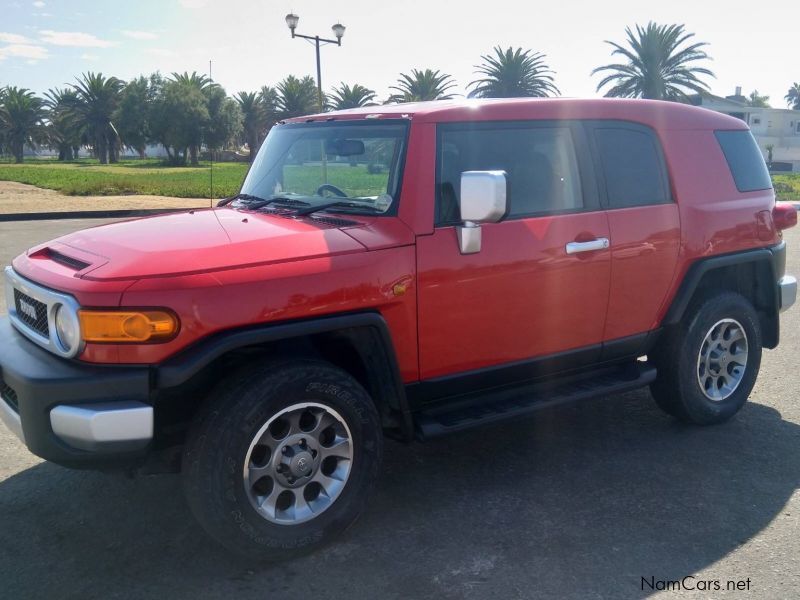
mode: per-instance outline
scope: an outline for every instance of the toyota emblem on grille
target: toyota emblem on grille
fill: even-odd
[[[24,314],[34,320],[38,318],[37,312],[35,307],[24,300],[19,299],[19,310]]]

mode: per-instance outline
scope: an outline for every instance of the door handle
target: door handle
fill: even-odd
[[[585,252],[595,251],[607,249],[610,247],[610,241],[606,238],[597,238],[597,239],[584,242],[579,242],[575,241],[567,243],[565,249],[567,254],[570,255]]]

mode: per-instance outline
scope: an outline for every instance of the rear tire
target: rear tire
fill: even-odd
[[[747,400],[755,383],[760,366],[762,351],[762,339],[758,315],[750,302],[741,295],[733,292],[723,292],[703,299],[692,306],[684,321],[665,334],[652,354],[658,373],[657,379],[651,386],[651,391],[658,406],[671,415],[685,422],[703,425],[720,423],[729,419],[739,411]]]
[[[260,560],[280,560],[311,551],[334,538],[352,524],[361,513],[378,475],[382,453],[382,432],[377,409],[365,390],[349,374],[327,363],[305,360],[261,365],[245,372],[239,378],[223,383],[199,411],[193,423],[183,454],[183,488],[191,511],[210,536],[237,554]]]

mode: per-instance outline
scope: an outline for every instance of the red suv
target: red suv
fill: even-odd
[[[246,554],[272,559],[315,547],[349,526],[361,511],[380,468],[383,435],[419,440],[523,416],[546,406],[648,386],[661,409],[684,421],[707,425],[728,419],[743,406],[755,382],[763,349],[779,344],[779,313],[795,303],[796,280],[785,274],[785,246],[780,231],[797,223],[794,208],[777,206],[764,160],[746,125],[735,118],[676,103],[623,100],[518,99],[427,103],[372,107],[289,120],[273,127],[237,195],[213,209],[119,222],[64,236],[19,255],[5,271],[9,314],[0,321],[0,414],[33,453],[67,467],[181,469],[189,505],[205,529],[223,545]]]

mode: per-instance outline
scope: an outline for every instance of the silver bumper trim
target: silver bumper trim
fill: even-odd
[[[778,286],[780,294],[780,302],[781,300],[780,310],[784,311],[790,308],[796,302],[797,292],[797,281],[795,277],[788,275],[781,278],[778,282]]]
[[[25,441],[20,416],[4,399],[0,398],[0,419],[10,431],[16,435],[24,444]]]
[[[94,451],[109,445],[132,450],[144,447],[153,438],[153,407],[139,402],[128,401],[96,404],[58,406],[50,411],[50,421],[53,432],[71,447],[89,451]]]

